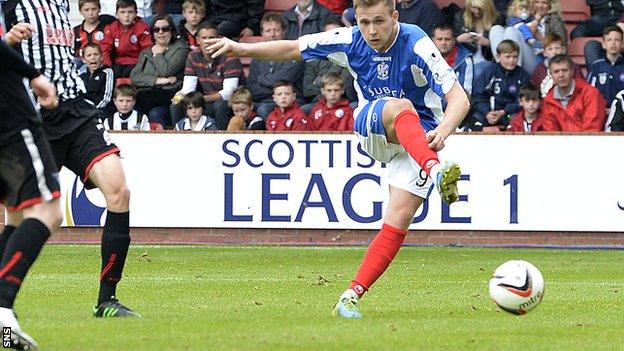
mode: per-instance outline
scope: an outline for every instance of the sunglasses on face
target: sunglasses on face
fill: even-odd
[[[166,33],[171,31],[171,28],[168,26],[164,26],[166,27],[153,27],[152,30],[153,33],[163,32]]]

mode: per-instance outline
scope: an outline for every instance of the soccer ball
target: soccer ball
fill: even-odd
[[[510,260],[497,267],[489,283],[489,293],[494,302],[502,309],[508,312],[518,315],[522,315],[532,310],[539,304],[543,297],[544,293],[544,281],[541,272],[532,264],[526,261],[520,260]]]

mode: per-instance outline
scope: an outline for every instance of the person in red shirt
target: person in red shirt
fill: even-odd
[[[117,0],[116,9],[117,20],[106,26],[104,37],[100,44],[103,56],[103,64],[112,67],[116,78],[124,78],[129,77],[132,69],[137,63],[139,55],[142,50],[152,46],[152,38],[150,34],[150,27],[143,21],[137,17],[137,6],[135,0]]]
[[[553,57],[549,63],[549,68],[555,84],[544,100],[542,113],[544,118],[543,125],[545,131],[603,131],[606,120],[606,101],[597,89],[579,78],[574,79],[573,62],[569,55],[561,54]]]
[[[520,102],[521,110],[514,115],[507,128],[508,131],[532,133],[543,130],[542,123],[543,119],[541,116],[540,106],[541,102],[540,90],[531,85],[528,85],[520,89]]]
[[[314,123],[314,130],[323,131],[352,131],[354,122],[353,115],[353,111],[349,105],[349,100],[341,98],[344,93],[344,83],[341,75],[335,72],[331,72],[324,75],[321,80],[321,93],[323,97],[320,101],[313,106],[307,118]]]
[[[301,109],[296,101],[296,95],[293,84],[288,81],[280,80],[275,85],[273,89],[273,99],[277,106],[267,117],[266,125],[266,129],[270,131],[302,131],[314,129],[313,123],[307,119],[307,117]]]
[[[116,19],[109,15],[100,15],[100,0],[79,0],[78,3],[80,13],[84,19],[82,23],[73,28],[74,34],[74,49],[76,57],[82,57],[82,49],[88,44],[94,43],[99,44],[104,38],[105,27]]]

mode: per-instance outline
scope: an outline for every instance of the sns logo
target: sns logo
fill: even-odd
[[[89,191],[89,195],[87,192],[79,178],[74,176],[74,180],[70,189],[67,189],[65,199],[65,216],[67,226],[101,226],[106,208],[105,205],[103,206],[96,205],[95,203],[99,203],[106,204],[98,190]],[[101,201],[97,201],[98,196]]]

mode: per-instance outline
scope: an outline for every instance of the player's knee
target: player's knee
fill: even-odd
[[[127,208],[129,204],[130,196],[130,190],[124,182],[117,187],[106,196],[106,198],[109,209]]]
[[[406,110],[415,111],[415,109],[411,101],[407,99],[394,99],[387,102],[387,105],[390,110],[391,115],[392,115],[395,119],[397,115]]]

